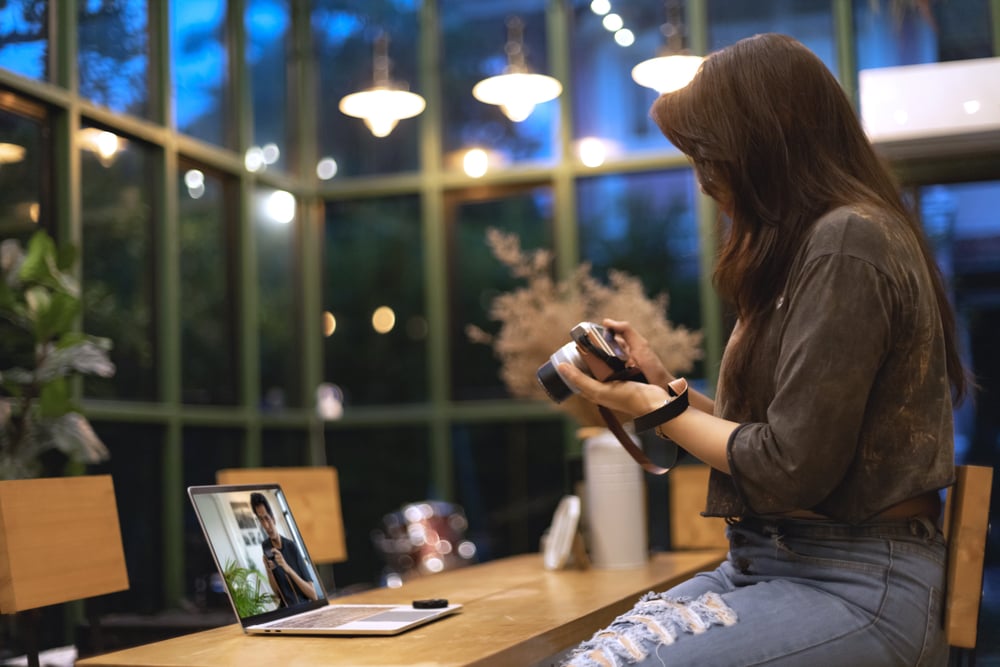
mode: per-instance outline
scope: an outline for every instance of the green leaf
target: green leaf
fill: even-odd
[[[41,388],[39,404],[40,416],[44,418],[52,418],[59,417],[70,411],[73,407],[71,400],[69,383],[63,377],[52,379]]]
[[[12,391],[14,385],[21,386],[27,386],[35,383],[35,373],[20,367],[15,367],[4,371],[1,377],[5,387]]]
[[[2,317],[33,337],[35,328],[32,316],[25,304],[18,302],[14,302],[10,309],[6,311],[0,310],[0,315]]]
[[[56,349],[63,349],[88,341],[94,341],[98,340],[111,342],[106,339],[97,339],[89,336],[81,331],[74,330],[70,330],[63,333],[56,342]]]
[[[105,460],[110,456],[106,447],[98,437],[87,419],[78,412],[69,412],[47,423],[53,445],[76,462],[95,463]]]
[[[104,377],[112,377],[116,370],[108,355],[107,350],[111,348],[107,339],[89,337],[81,341],[64,347],[51,345],[46,348],[43,361],[37,368],[36,373],[38,381],[44,383],[56,378],[65,376],[73,372]]]
[[[13,307],[17,300],[17,293],[8,285],[6,280],[0,279],[0,309],[7,310]]]
[[[27,252],[18,275],[23,281],[53,285],[57,282],[52,272],[56,265],[55,260],[56,251],[54,240],[43,230],[38,230],[29,240]]]
[[[75,296],[79,296],[79,285],[73,276],[60,270],[55,243],[45,230],[38,230],[29,241],[28,250],[20,269],[19,276],[25,283],[34,283],[48,287],[53,290]]]
[[[39,286],[35,286],[25,290],[25,300],[28,307],[28,315],[36,323],[48,308],[51,301],[51,292],[45,287]]]
[[[58,338],[68,331],[72,329],[81,309],[81,302],[75,297],[68,294],[56,292],[51,297],[48,309],[39,315],[37,320],[36,341],[45,342],[54,338]]]

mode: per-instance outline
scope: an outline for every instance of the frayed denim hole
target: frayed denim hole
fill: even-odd
[[[664,594],[657,596],[655,600],[650,600],[646,603],[638,605],[635,611],[648,614],[655,615],[657,607],[673,609],[684,623],[678,623],[678,627],[684,631],[696,634],[702,632],[712,625],[719,625],[728,626],[737,622],[738,618],[736,613],[726,603],[718,593],[707,592],[695,599],[689,597],[671,598]]]
[[[598,633],[591,639],[581,645],[572,656],[566,667],[604,667],[609,664],[614,666],[631,664],[644,658],[646,654],[635,642],[620,630],[604,630]],[[592,656],[600,655],[601,661]]]
[[[589,649],[585,652],[581,651],[573,654],[568,662],[564,663],[563,667],[617,667],[614,660],[598,649]]]
[[[589,640],[583,643],[571,657],[566,667],[604,667],[614,665],[632,664],[647,657],[648,653],[643,647],[652,646],[654,651],[661,646],[673,644],[681,633],[694,634],[704,633],[714,625],[729,626],[739,621],[737,615],[717,593],[706,593],[694,599],[688,597],[672,598],[665,594],[650,594],[643,596],[634,609],[619,617],[606,629],[599,631]]]
[[[726,604],[724,600],[716,593],[710,593],[704,594],[691,603],[692,608],[698,612],[703,618],[709,619],[711,623],[726,626],[734,625],[738,621],[738,617],[734,610]]]

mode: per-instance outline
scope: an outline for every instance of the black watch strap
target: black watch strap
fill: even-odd
[[[652,429],[665,423],[675,418],[687,409],[689,405],[688,390],[685,385],[685,389],[678,394],[674,399],[663,406],[659,408],[634,419],[634,430],[638,433]]]

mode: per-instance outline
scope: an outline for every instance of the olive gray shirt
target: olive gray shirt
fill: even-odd
[[[727,449],[731,475],[712,469],[706,512],[710,516],[765,515],[805,509],[848,523],[859,523],[908,498],[949,485],[954,475],[952,406],[943,335],[935,293],[916,239],[904,223],[891,216],[853,208],[838,208],[818,220],[795,258],[787,283],[766,326],[760,349],[755,349],[747,385],[751,402],[748,418],[735,415],[722,393],[716,399],[716,415],[742,422],[730,438]],[[727,370],[725,354],[720,372]]]

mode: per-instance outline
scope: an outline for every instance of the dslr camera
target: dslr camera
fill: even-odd
[[[561,375],[558,370],[558,365],[565,362],[570,363],[588,375],[603,382],[613,379],[632,379],[645,381],[636,368],[634,374],[626,375],[627,371],[631,370],[626,364],[628,357],[615,339],[614,333],[605,327],[591,322],[582,322],[571,328],[571,342],[564,345],[551,355],[548,361],[541,365],[536,374],[539,382],[549,397],[556,403],[561,403],[579,390]],[[596,375],[581,354],[581,350],[592,355],[606,367],[608,371]]]

